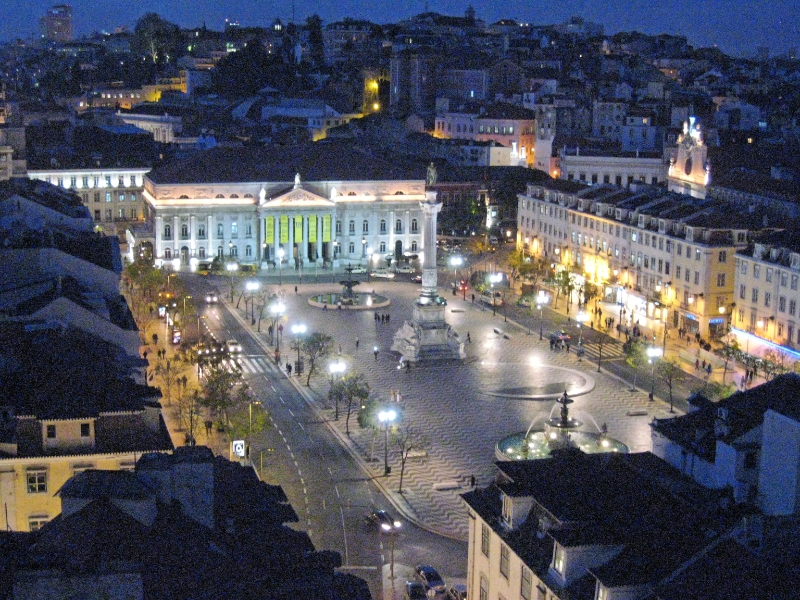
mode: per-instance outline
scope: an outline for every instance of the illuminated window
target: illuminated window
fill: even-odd
[[[49,521],[49,517],[45,516],[32,516],[28,518],[29,527],[29,531],[34,532],[39,530]]]
[[[26,474],[27,480],[27,493],[47,493],[47,468],[34,468],[32,469],[28,469]]]

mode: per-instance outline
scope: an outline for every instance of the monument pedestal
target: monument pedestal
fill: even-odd
[[[459,337],[445,321],[445,313],[446,305],[437,303],[423,304],[418,300],[414,303],[412,319],[405,322],[401,328],[395,333],[392,349],[403,355],[404,359],[413,362],[436,360],[460,360],[466,357],[464,346]]]

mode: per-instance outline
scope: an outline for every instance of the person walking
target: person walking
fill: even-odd
[[[376,345],[373,349],[374,357],[376,362],[378,359],[378,357],[379,351],[377,346]]]
[[[471,339],[469,331],[467,334],[467,343],[471,343]]]
[[[357,336],[355,343],[356,349],[360,348],[359,347],[360,341],[358,337]]]
[[[287,374],[291,376],[292,370],[292,366],[290,362],[287,362],[286,365]]]
[[[409,373],[411,368],[411,364],[409,360],[406,360],[406,373]]]
[[[294,286],[295,295],[296,294],[298,294],[298,286]]]

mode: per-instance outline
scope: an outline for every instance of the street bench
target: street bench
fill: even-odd
[[[411,449],[407,454],[407,459],[418,459],[427,458],[427,452],[423,449]]]
[[[502,330],[497,328],[493,328],[494,333],[498,335],[500,335],[505,339],[510,339],[510,336],[506,332]]]
[[[639,416],[646,416],[648,415],[648,411],[644,410],[630,410],[628,411],[627,411],[626,415],[630,417]]]
[[[446,481],[433,484],[433,489],[436,491],[444,491],[456,489],[460,489],[461,485],[456,481]]]

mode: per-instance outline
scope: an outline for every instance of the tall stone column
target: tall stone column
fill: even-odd
[[[426,201],[419,204],[423,213],[423,249],[424,253],[422,271],[422,291],[420,297],[421,303],[425,304],[429,303],[438,296],[437,287],[436,240],[437,216],[442,207],[442,203],[436,201],[437,192],[433,191],[426,191]]]

